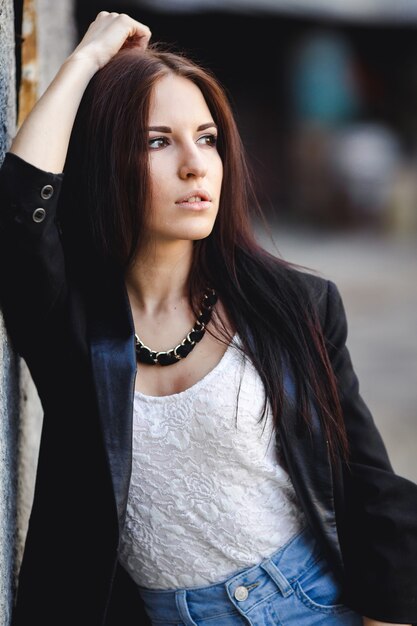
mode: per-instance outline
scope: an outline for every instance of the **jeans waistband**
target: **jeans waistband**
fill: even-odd
[[[297,578],[317,561],[320,556],[321,551],[316,540],[308,529],[304,529],[269,557],[264,559],[257,565],[240,570],[221,582],[201,587],[167,590],[156,590],[139,587],[139,591],[146,608],[153,620],[180,621],[187,623],[193,623],[190,613],[203,619],[212,615],[213,603],[220,607],[223,603],[229,604],[238,602],[239,610],[244,613],[263,598],[279,591],[284,598],[293,593],[293,585]],[[210,605],[206,603],[210,596]]]

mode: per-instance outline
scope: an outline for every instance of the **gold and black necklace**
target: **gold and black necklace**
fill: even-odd
[[[198,342],[200,342],[204,335],[206,330],[206,326],[211,319],[213,308],[217,301],[218,297],[214,289],[208,288],[204,293],[199,314],[194,325],[180,344],[174,348],[167,351],[154,351],[143,343],[137,334],[135,334],[135,345],[137,361],[142,363],[165,366],[174,364],[188,356]]]

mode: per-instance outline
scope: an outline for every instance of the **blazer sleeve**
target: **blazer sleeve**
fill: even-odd
[[[65,296],[66,285],[64,255],[56,216],[63,175],[43,171],[11,153],[7,153],[0,171],[0,302],[8,330],[19,353],[24,356],[25,348],[33,336],[42,331],[51,315]]]
[[[359,393],[359,386],[346,345],[347,325],[345,312],[341,297],[335,285],[329,281],[325,333],[329,355],[337,378],[343,414],[350,448],[349,462],[343,466],[344,508],[337,522],[347,578],[347,596],[349,605],[361,614],[381,621],[401,623],[417,623],[417,485],[394,473],[384,444],[369,411]]]

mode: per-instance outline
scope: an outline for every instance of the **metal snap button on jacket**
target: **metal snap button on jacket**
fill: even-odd
[[[32,215],[32,218],[34,222],[38,223],[42,222],[45,218],[46,216],[46,212],[44,208],[43,208],[40,207],[35,209]]]
[[[234,596],[237,601],[243,601],[247,599],[249,594],[248,589],[244,586],[238,586],[234,592]]]
[[[52,185],[48,184],[44,186],[43,186],[41,190],[40,194],[42,198],[43,199],[47,200],[51,198],[54,192],[54,189]]]

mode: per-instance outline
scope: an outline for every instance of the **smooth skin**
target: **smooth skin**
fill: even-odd
[[[150,220],[147,230],[146,239],[125,278],[136,330],[143,342],[154,350],[167,350],[179,344],[194,324],[195,318],[188,303],[187,284],[192,258],[193,242],[208,236],[214,225],[219,205],[223,172],[223,165],[216,146],[217,129],[200,89],[188,79],[169,74],[158,81],[152,93],[149,122],[149,148],[151,195]],[[193,385],[210,371],[223,356],[226,346],[207,332],[196,349],[185,359],[167,369],[139,363],[135,389],[151,396],[162,396],[180,392]],[[203,194],[210,199],[193,203],[180,201],[188,196],[195,198]],[[221,310],[221,303],[217,304],[216,311]]]
[[[169,78],[160,81],[153,95],[152,124],[172,127],[172,133],[150,131],[151,178],[155,183],[154,189],[159,189],[160,172],[168,172],[173,185],[172,192],[168,186],[166,197],[154,192],[152,199],[153,217],[149,226],[147,242],[126,278],[126,283],[136,326],[147,340],[157,336],[165,345],[150,345],[155,349],[172,347],[186,334],[194,321],[186,296],[186,283],[191,262],[192,241],[208,235],[213,225],[218,207],[222,168],[220,158],[210,139],[202,139],[216,130],[211,127],[199,132],[198,127],[213,121],[201,93],[184,79]],[[92,76],[110,60],[127,41],[145,51],[151,36],[150,28],[125,14],[102,11],[91,24],[80,43],[62,65],[55,78],[21,126],[9,150],[39,168],[54,173],[62,173],[71,132],[81,98]],[[214,367],[224,352],[225,346],[206,333],[199,347],[200,359],[205,365],[197,372],[193,354],[173,368],[164,368],[164,379],[151,373],[158,368],[144,366],[137,383],[138,390],[157,395],[165,395],[189,386]],[[182,189],[196,187],[209,190],[213,203],[205,212],[195,215],[184,214],[184,209],[170,205],[182,194]],[[166,91],[170,80],[175,82],[175,102],[179,105],[172,108],[173,119],[166,115]],[[181,115],[182,102],[187,92],[193,107],[187,116]],[[389,624],[364,617],[364,626],[387,626]],[[152,141],[161,136],[169,137],[171,141]],[[166,371],[183,367],[176,376]]]

